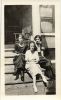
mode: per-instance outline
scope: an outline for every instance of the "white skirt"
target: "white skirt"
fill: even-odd
[[[32,76],[33,75],[41,74],[41,69],[40,65],[35,63],[36,62],[29,62],[31,63],[26,63],[25,69],[26,68]]]

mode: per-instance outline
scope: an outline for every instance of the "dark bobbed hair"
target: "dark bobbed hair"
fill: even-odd
[[[42,40],[42,36],[38,35],[37,34],[34,38],[35,42],[37,37],[38,38],[39,38],[41,42]]]
[[[30,44],[33,43],[34,45],[34,51],[38,50],[37,49],[36,45],[34,41],[30,41],[29,44],[29,50],[30,48]]]

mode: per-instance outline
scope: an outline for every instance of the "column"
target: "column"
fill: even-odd
[[[41,31],[40,26],[40,16],[39,9],[39,5],[32,5],[32,26],[33,36],[38,35],[40,35]]]

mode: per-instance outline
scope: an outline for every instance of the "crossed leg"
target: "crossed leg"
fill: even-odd
[[[36,80],[36,75],[32,75],[33,80],[33,84],[34,92],[37,92]],[[44,83],[47,84],[48,83],[46,79],[46,78],[42,72],[43,71],[40,71],[40,75],[41,75]]]

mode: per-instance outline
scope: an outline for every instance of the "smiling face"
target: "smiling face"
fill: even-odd
[[[35,44],[33,42],[31,43],[30,44],[30,48],[31,52],[33,52],[35,48]]]

